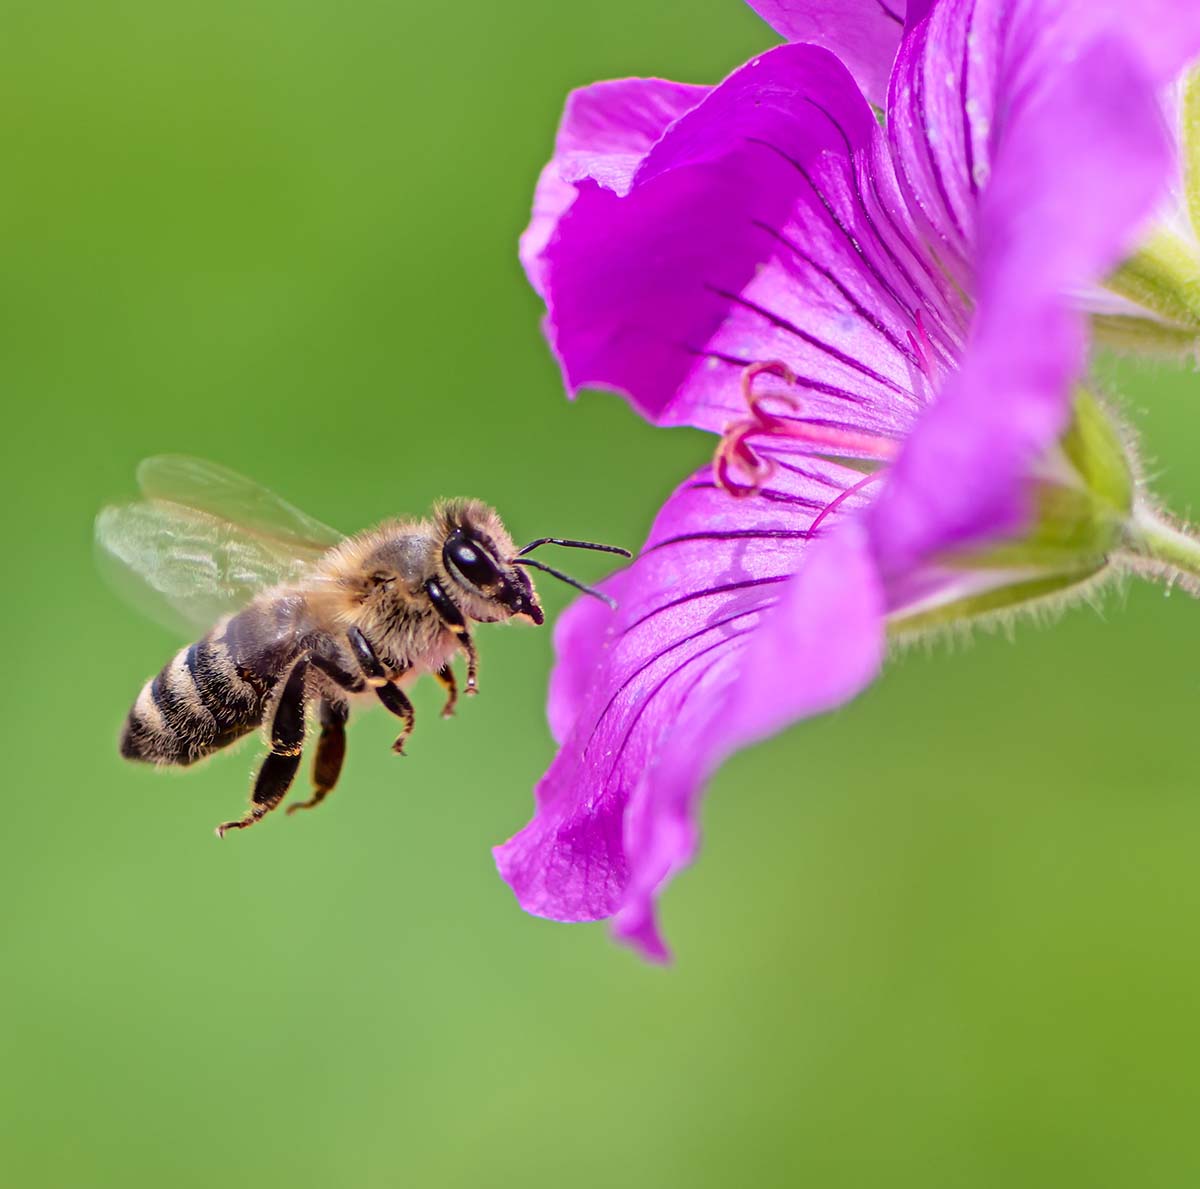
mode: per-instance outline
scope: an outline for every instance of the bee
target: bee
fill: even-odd
[[[142,499],[103,508],[96,519],[96,542],[102,567],[141,608],[171,626],[209,627],[205,635],[179,652],[140,692],[124,723],[119,748],[126,760],[187,767],[261,728],[269,749],[257,773],[245,815],[216,827],[217,836],[253,825],[281,803],[297,774],[312,714],[320,725],[312,770],[312,796],[289,806],[288,812],[317,807],[337,784],[346,751],[345,730],[352,703],[380,703],[402,723],[392,750],[402,754],[414,726],[414,708],[405,691],[429,673],[447,690],[443,717],[453,714],[459,693],[451,661],[465,655],[467,694],[478,692],[478,660],[470,625],[516,619],[540,626],[545,617],[528,571],[534,568],[613,605],[606,595],[527,555],[548,544],[631,556],[618,547],[563,538],[541,537],[518,549],[493,508],[473,498],[437,503],[428,519],[388,522],[347,538],[250,480],[213,463],[179,455],[144,460],[137,473]]]

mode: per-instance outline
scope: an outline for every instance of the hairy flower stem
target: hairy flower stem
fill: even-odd
[[[1200,542],[1159,517],[1152,509],[1143,506],[1136,509],[1127,530],[1125,545],[1127,557],[1149,564],[1150,571],[1169,580],[1180,581],[1191,593],[1200,594]]]

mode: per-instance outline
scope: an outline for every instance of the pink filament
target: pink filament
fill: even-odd
[[[907,339],[918,359],[918,365],[923,375],[930,380],[934,379],[933,347],[924,323],[922,310],[919,308],[913,313],[916,326],[916,335],[911,331],[907,331]]]
[[[753,386],[756,377],[764,373],[778,377],[790,385],[796,383],[797,378],[787,365],[779,361],[753,363],[742,371],[741,390],[750,414],[731,422],[727,427],[714,454],[714,475],[719,486],[735,497],[749,496],[759,491],[775,471],[775,461],[758,454],[747,440],[752,436],[763,435],[797,441],[817,448],[815,453],[861,455],[887,461],[895,457],[898,447],[894,440],[864,432],[802,422],[772,414],[763,407],[763,397],[754,396]],[[794,410],[800,407],[794,399],[781,393],[772,396]],[[739,483],[732,477],[735,466],[748,476],[750,483]],[[924,330],[918,314],[918,329],[924,336]]]
[[[861,491],[874,482],[884,477],[887,469],[867,474],[864,478],[843,491],[828,504],[822,510],[814,519],[808,529],[810,536],[814,534],[823,521],[827,517],[849,498]]]

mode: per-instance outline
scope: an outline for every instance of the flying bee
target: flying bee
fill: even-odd
[[[540,625],[545,618],[528,571],[534,568],[606,601],[607,597],[527,554],[549,544],[631,556],[619,547],[559,538],[538,538],[518,550],[494,509],[475,499],[440,502],[427,520],[389,522],[347,538],[261,487],[218,465],[177,455],[144,460],[137,472],[142,499],[102,509],[96,520],[96,538],[101,562],[146,611],[174,626],[209,627],[206,635],[182,650],[142,689],[124,724],[119,749],[124,758],[162,765],[190,765],[262,727],[268,746],[243,817],[217,826],[217,834],[254,825],[284,799],[300,765],[311,710],[321,726],[312,771],[313,793],[288,811],[318,806],[336,784],[346,752],[345,729],[352,702],[379,702],[402,722],[393,749],[401,754],[414,725],[414,709],[405,691],[423,674],[432,674],[446,690],[444,717],[454,713],[458,687],[451,662],[459,652],[466,658],[466,693],[477,693],[477,657],[470,624],[518,619]]]

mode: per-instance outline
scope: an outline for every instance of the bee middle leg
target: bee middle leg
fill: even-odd
[[[394,685],[388,684],[377,688],[376,692],[379,699],[388,710],[403,721],[403,727],[393,744],[393,750],[398,754],[404,754],[404,743],[414,730],[415,716],[413,705],[404,692]]]
[[[370,642],[358,627],[353,627],[347,634],[352,652],[367,681],[375,690],[378,698],[387,709],[403,721],[404,726],[400,734],[393,743],[393,750],[398,754],[404,754],[404,743],[413,731],[415,723],[415,713],[411,702],[402,690],[395,686]]]
[[[308,800],[291,804],[286,811],[289,815],[297,810],[314,808],[321,803],[337,783],[344,760],[346,748],[345,725],[349,715],[349,706],[343,701],[334,701],[323,697],[319,707],[319,716],[322,728],[317,745],[312,772],[314,792]]]
[[[241,819],[223,823],[215,829],[219,838],[229,830],[246,828],[254,824],[278,805],[286,794],[299,767],[305,736],[305,692],[309,666],[307,658],[302,658],[292,668],[275,708],[271,726],[270,751],[259,770],[251,797],[251,807]]]

